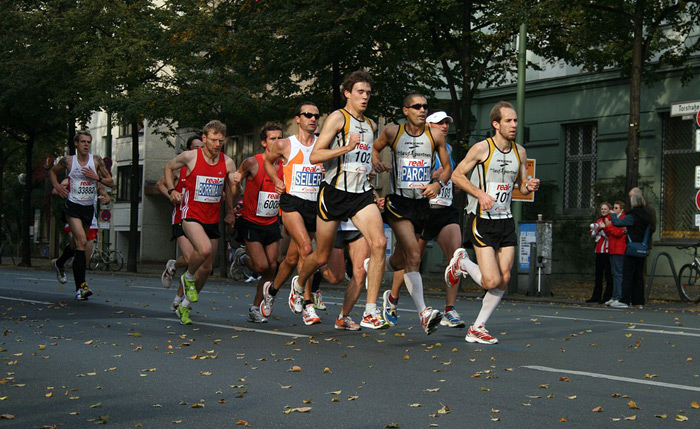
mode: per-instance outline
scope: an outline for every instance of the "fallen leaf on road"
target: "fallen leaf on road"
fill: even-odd
[[[597,413],[603,412],[603,408],[600,406],[594,408],[593,407],[592,412],[599,412]]]
[[[570,378],[568,377],[559,377],[558,381],[567,382],[571,381],[570,380]]]
[[[665,419],[667,418],[667,414],[658,414],[654,416],[657,418]]]
[[[295,366],[297,365],[293,366],[287,371],[290,372],[302,372],[302,368],[299,366]]]
[[[675,420],[680,422],[687,421],[688,421],[688,417],[680,415],[676,415]]]
[[[575,395],[571,396],[567,396],[568,399],[572,400],[577,399],[577,396]]]
[[[625,420],[636,420],[636,415],[632,415],[634,416],[624,417]]]
[[[295,408],[291,408],[284,410],[285,415],[286,414],[289,414],[293,412],[297,412],[304,413],[310,412],[312,409],[312,407],[299,407]]]
[[[354,396],[348,396],[348,401],[352,401],[359,398],[360,397],[356,395]]]
[[[417,407],[421,407],[421,404],[419,403],[412,403],[414,404],[409,404],[409,407],[413,407],[413,408]]]
[[[399,423],[395,422],[390,422],[384,427],[387,428],[400,428]]]
[[[437,392],[441,389],[437,388],[427,388],[429,389],[425,389],[425,391],[430,392]]]
[[[310,398],[307,399],[302,401],[303,404],[310,404],[312,403],[312,399]]]
[[[693,401],[690,406],[695,409],[700,409],[700,405],[697,401]]]
[[[331,373],[331,371],[327,366],[325,369],[324,367],[323,373]]]
[[[237,420],[236,425],[240,425],[244,426],[249,427],[250,425],[248,421],[242,420],[238,419],[240,420]]]
[[[656,374],[645,374],[645,378],[646,378],[650,379],[655,378],[659,376]]]
[[[631,400],[628,403],[629,408],[632,409],[640,409],[637,405],[635,401]]]
[[[15,416],[11,414],[2,414],[1,416],[0,414],[0,419],[9,420],[11,420],[15,418]]]
[[[282,385],[280,383],[280,387],[283,389],[291,389],[292,387],[292,385],[286,385],[288,386]]]
[[[84,344],[89,345],[93,344],[93,340],[89,340],[89,341],[84,342]]]

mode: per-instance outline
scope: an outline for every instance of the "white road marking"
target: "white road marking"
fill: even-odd
[[[177,291],[176,287],[169,288],[165,288],[161,285],[153,286],[135,286],[131,285],[133,286],[127,286],[130,288],[145,289],[149,290],[162,291],[169,291],[167,290]],[[198,295],[205,294],[222,294],[222,292],[209,290],[203,290],[199,292],[198,291]]]
[[[580,321],[585,321],[603,323],[615,324],[642,326],[647,326],[664,328],[700,331],[700,328],[680,327],[682,326],[667,325],[653,324],[632,322],[614,321],[608,320],[592,319],[573,317],[554,316],[546,315],[533,315],[533,317],[537,317],[558,319]]]
[[[694,333],[689,333],[681,331],[656,330],[648,329],[643,329],[629,328],[626,330],[632,331],[636,331],[650,333],[666,334],[675,335],[685,336],[700,337],[700,334]]]
[[[291,337],[310,338],[312,337],[309,335],[275,331],[258,329],[236,326],[219,324],[203,322],[197,322],[192,325],[195,326],[206,326],[223,328],[238,331],[255,332],[259,333],[275,335]],[[155,319],[169,322],[178,323],[179,325],[179,320],[170,318],[157,318]]]
[[[581,371],[561,369],[539,366],[522,366],[525,368],[541,371],[577,375],[625,382],[669,388],[682,390],[686,390],[700,392],[700,387],[660,382],[648,380],[643,380],[619,376]]]
[[[17,279],[22,280],[39,281],[48,282],[59,283],[54,279],[37,278],[31,277],[20,277]]]
[[[55,304],[51,302],[39,301],[24,299],[14,298],[10,297],[0,296],[0,299],[15,301],[25,302],[35,304],[52,305]]]

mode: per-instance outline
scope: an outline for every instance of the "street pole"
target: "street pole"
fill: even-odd
[[[525,118],[525,94],[526,66],[527,24],[522,22],[519,33],[517,95],[516,106],[516,110],[518,114],[518,124],[517,128],[516,141],[522,145],[525,143],[525,134],[524,130]],[[517,293],[519,288],[518,268],[519,266],[519,246],[516,247],[515,258],[511,272],[511,280],[508,286],[508,294]],[[522,202],[512,202],[512,213],[517,233],[519,224],[522,219]],[[527,160],[521,160],[523,163]]]

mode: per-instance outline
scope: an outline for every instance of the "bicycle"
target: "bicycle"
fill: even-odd
[[[88,268],[93,271],[94,271],[101,267],[103,270],[112,271],[120,271],[123,267],[124,263],[124,259],[120,251],[113,249],[102,251],[96,246],[94,249],[89,262]]]
[[[700,246],[700,241],[699,243],[681,246],[677,246],[678,249],[683,250],[693,247],[693,262],[682,266],[679,272],[679,277],[682,293],[688,301],[694,302],[696,304],[700,302],[700,260],[698,256],[698,249]]]

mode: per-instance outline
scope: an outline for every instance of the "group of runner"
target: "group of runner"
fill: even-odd
[[[285,139],[279,126],[266,125],[259,135],[264,152],[244,160],[238,169],[222,150],[227,128],[220,121],[212,121],[204,127],[201,138],[190,138],[187,149],[167,164],[158,188],[174,203],[173,234],[184,256],[168,262],[161,280],[169,287],[179,266],[186,269],[171,307],[183,324],[191,324],[190,312],[211,271],[220,233],[218,227],[221,203],[226,203],[226,224],[234,224],[233,200],[240,194],[245,181],[242,212],[236,226],[248,252],[235,259],[261,275],[248,317],[251,322],[265,323],[272,313],[277,295],[296,269],[297,273],[291,280],[287,306],[308,325],[322,322],[316,311],[325,308],[318,285],[322,277],[334,284],[345,279],[345,246],[352,264],[352,276],[334,327],[341,330],[383,329],[396,324],[400,287],[404,282],[418,312],[420,325],[428,335],[440,325],[458,328],[467,326],[454,308],[460,277],[467,275],[486,290],[479,315],[467,331],[466,341],[490,344],[498,342],[484,327],[501,299],[510,276],[516,240],[510,205],[514,185],[525,195],[539,189],[539,179],[527,177],[525,149],[514,142],[518,116],[510,104],[502,102],[493,107],[490,117],[495,136],[475,144],[456,167],[446,137],[452,118],[440,110],[429,115],[426,97],[417,93],[407,95],[403,101],[404,124],[385,127],[376,139],[377,123],[363,115],[371,97],[373,80],[368,73],[359,70],[348,75],[341,84],[346,106],[328,115],[319,134],[317,130],[321,113],[313,102],[300,103],[295,110],[296,134]],[[450,262],[445,270],[446,304],[444,313],[425,305],[420,263],[426,244],[435,238]],[[470,260],[460,242],[459,213],[452,196],[458,189],[468,192],[468,239],[475,249],[478,265]],[[384,200],[375,193],[372,183],[376,174],[390,173],[391,191]],[[360,295],[364,283],[366,288],[366,303],[359,325],[350,314]],[[392,288],[384,292],[382,306],[377,303],[385,270],[394,271]],[[396,246],[388,259],[383,223],[388,223],[396,238]],[[291,238],[287,251],[280,252],[281,220],[284,230]],[[83,173],[91,181],[105,181],[103,172]],[[383,163],[380,152],[389,146],[391,163]],[[73,216],[67,204],[66,216]]]

